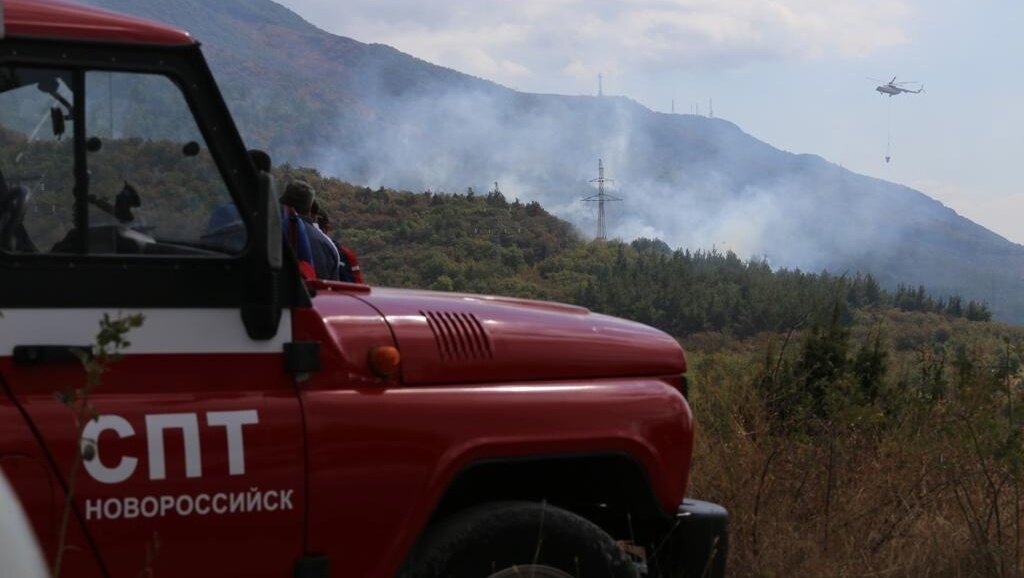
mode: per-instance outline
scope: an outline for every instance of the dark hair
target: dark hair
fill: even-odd
[[[258,171],[271,172],[272,163],[269,154],[262,150],[258,149],[250,149],[248,152],[250,159]]]
[[[310,215],[315,197],[315,193],[312,187],[307,183],[303,181],[294,181],[289,183],[284,192],[280,198],[281,203],[294,209],[299,213],[303,215]]]

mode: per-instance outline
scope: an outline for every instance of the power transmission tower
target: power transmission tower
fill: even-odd
[[[598,184],[598,194],[583,198],[583,202],[598,202],[598,210],[597,239],[602,241],[606,240],[605,202],[621,201],[622,199],[605,193],[604,184],[614,182],[614,180],[605,178],[604,173],[603,163],[601,159],[598,160],[598,178],[589,181],[589,182]]]

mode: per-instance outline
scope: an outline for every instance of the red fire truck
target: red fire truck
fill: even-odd
[[[658,330],[570,305],[500,297],[399,290],[303,279],[285,236],[273,180],[246,149],[199,48],[189,33],[165,25],[55,0],[1,0],[0,19],[0,467],[21,501],[45,553],[52,560],[62,542],[63,576],[452,577],[723,576],[727,512],[715,504],[687,499],[694,422],[686,398],[686,357],[676,341]],[[104,373],[90,400],[96,411],[81,431],[54,392],[81,386],[86,378],[78,352],[90,350],[103,315],[144,315],[121,359]]]

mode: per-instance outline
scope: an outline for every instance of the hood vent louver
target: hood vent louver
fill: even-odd
[[[437,346],[442,359],[446,361],[466,361],[491,359],[493,355],[492,344],[486,331],[475,315],[468,313],[440,311],[419,311],[425,318],[434,335]]]

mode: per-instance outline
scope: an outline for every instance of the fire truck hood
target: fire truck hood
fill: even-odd
[[[402,380],[409,385],[644,376],[678,375],[686,371],[685,357],[679,344],[667,334],[642,324],[590,312],[584,308],[565,304],[501,297],[374,288],[370,293],[358,296],[382,314],[391,328],[401,354]]]

